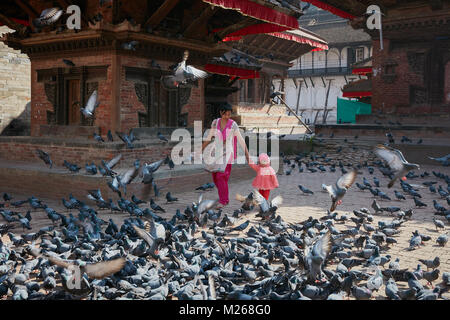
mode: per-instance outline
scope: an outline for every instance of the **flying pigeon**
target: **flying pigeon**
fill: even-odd
[[[326,189],[330,195],[332,200],[332,204],[330,210],[330,212],[332,212],[336,209],[337,205],[341,204],[342,203],[342,199],[347,191],[355,181],[357,174],[358,173],[354,170],[339,178],[335,185],[325,186]]]
[[[64,11],[58,8],[47,8],[49,9],[44,9],[39,17],[39,18],[34,19],[33,22],[34,26],[40,28],[44,26],[50,25],[54,23],[60,18]]]
[[[399,150],[389,147],[383,145],[379,145],[374,149],[375,154],[386,161],[393,172],[394,176],[387,186],[390,188],[394,185],[395,181],[399,178],[406,179],[405,174],[411,170],[415,169],[419,169],[419,164],[412,164],[406,161],[403,155]]]
[[[95,111],[98,106],[99,106],[100,102],[98,101],[98,97],[97,90],[94,90],[94,91],[89,98],[87,103],[84,108],[82,108],[80,109],[84,116],[89,117],[87,118],[93,117]]]
[[[36,151],[40,159],[41,159],[47,164],[51,166],[48,168],[52,168],[52,164],[53,164],[52,160],[50,158],[49,154],[40,149],[36,149]]]
[[[208,73],[204,71],[198,69],[190,65],[186,65],[186,61],[189,56],[189,51],[185,49],[182,61],[175,67],[173,71],[173,75],[165,76],[162,77],[162,82],[165,86],[170,88],[174,87],[178,87],[180,84],[184,84],[188,81],[194,81],[198,79],[207,77]]]

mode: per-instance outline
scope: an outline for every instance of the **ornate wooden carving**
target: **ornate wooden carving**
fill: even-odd
[[[48,110],[47,111],[47,123],[50,124],[56,124],[56,83],[52,82],[53,83],[45,83],[44,86],[45,93],[48,100],[52,105],[53,109],[52,111]]]
[[[408,61],[409,67],[410,65],[411,70],[418,74],[423,75],[425,66],[425,53],[419,52],[408,52],[407,55]]]
[[[421,87],[411,86],[410,87],[410,103],[413,105],[417,105],[426,104],[428,101],[428,93],[426,89]]]
[[[148,106],[148,85],[145,83],[136,82],[135,85],[135,92],[138,99],[147,109]]]

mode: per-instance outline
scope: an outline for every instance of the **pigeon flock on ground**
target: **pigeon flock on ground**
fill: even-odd
[[[196,188],[200,195],[199,199],[173,213],[166,212],[161,201],[138,199],[134,194],[126,196],[126,184],[140,175],[143,183],[153,183],[152,174],[164,164],[170,165],[167,158],[141,167],[138,159],[133,166],[120,176],[112,170],[121,157],[102,163],[102,169],[115,180],[109,187],[117,193],[119,201],[104,200],[100,190],[87,190],[87,198],[97,203],[93,207],[71,195],[61,203],[67,210],[59,212],[34,196],[27,199],[15,199],[5,191],[0,207],[0,213],[4,221],[0,226],[0,233],[11,241],[0,241],[0,297],[13,300],[36,299],[184,299],[188,300],[221,299],[254,300],[258,299],[335,300],[349,299],[366,300],[373,298],[384,284],[384,298],[395,300],[428,300],[443,299],[450,286],[450,272],[439,269],[440,257],[430,260],[417,258],[417,269],[402,269],[400,259],[389,254],[390,247],[397,242],[396,238],[418,209],[427,205],[420,200],[427,195],[405,180],[404,175],[421,182],[429,189],[434,201],[436,230],[443,233],[436,238],[414,231],[410,238],[409,250],[415,250],[427,242],[434,242],[441,246],[447,245],[449,235],[446,226],[450,221],[450,177],[439,172],[417,174],[408,170],[417,166],[406,161],[400,151],[384,145],[379,145],[372,151],[380,157],[377,161],[353,167],[327,159],[326,155],[302,154],[289,158],[281,154],[286,173],[295,169],[321,172],[326,169],[318,160],[328,163],[329,172],[342,171],[342,176],[333,186],[322,185],[323,190],[330,194],[331,209],[324,215],[289,224],[276,211],[284,203],[281,194],[267,202],[255,189],[246,196],[236,195],[236,199],[242,202],[241,208],[229,213],[215,209],[219,199],[207,199],[215,184],[206,183]],[[374,198],[371,208],[356,208],[353,217],[335,212],[354,182],[362,192],[371,192]],[[402,187],[393,193],[403,207],[383,207],[378,203],[390,197],[378,188],[388,184]],[[121,225],[100,218],[102,211],[119,215],[129,215]],[[370,176],[377,167],[388,179],[358,179],[366,170]],[[34,218],[48,217],[48,226],[31,232]],[[313,198],[315,192],[299,184],[299,193]],[[385,215],[391,219],[374,223],[374,215]],[[177,197],[167,192],[166,203],[177,202]],[[51,165],[48,154],[38,152],[39,158]],[[250,224],[250,218],[256,212],[259,224]]]

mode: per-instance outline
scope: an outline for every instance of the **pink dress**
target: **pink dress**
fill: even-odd
[[[275,170],[269,165],[254,164],[250,159],[249,165],[257,172],[257,176],[253,181],[252,186],[257,189],[266,190],[271,190],[276,188],[279,186]]]

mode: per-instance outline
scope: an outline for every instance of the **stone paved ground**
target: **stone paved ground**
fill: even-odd
[[[445,231],[436,231],[432,219],[434,215],[433,199],[437,200],[440,204],[447,208],[449,207],[444,199],[440,198],[438,194],[433,194],[421,183],[425,181],[436,181],[446,189],[446,184],[432,174],[432,170],[439,171],[445,174],[450,174],[450,167],[422,166],[420,173],[426,171],[431,174],[425,178],[408,179],[408,183],[416,185],[423,197],[422,201],[429,206],[423,209],[415,208],[412,196],[406,196],[407,200],[395,201],[376,200],[382,207],[391,206],[399,206],[403,211],[413,207],[414,213],[411,219],[402,225],[401,232],[396,238],[399,242],[381,254],[389,254],[393,257],[400,257],[400,268],[416,268],[420,258],[429,259],[439,256],[441,260],[440,272],[450,271],[450,244],[444,247],[437,246],[436,239],[439,235],[449,231],[449,224],[442,215],[437,217],[445,222],[446,227]],[[310,217],[319,218],[325,214],[331,203],[329,195],[321,190],[322,183],[329,184],[334,183],[341,174],[339,168],[337,172],[315,173],[304,172],[300,174],[296,167],[290,175],[279,175],[280,188],[274,191],[272,197],[279,194],[283,196],[284,202],[278,212],[285,221],[294,223],[302,221]],[[351,218],[353,209],[365,207],[372,211],[371,204],[374,198],[369,191],[359,191],[354,184],[345,197],[342,205],[338,206],[337,211],[339,215],[346,214]],[[156,202],[167,210],[166,218],[170,218],[177,208],[182,211],[196,200],[200,192],[194,190],[172,195],[179,198],[178,202],[167,204],[164,195],[170,188],[169,184]],[[247,195],[251,190],[251,179],[241,180],[233,175],[232,169],[232,181],[230,185],[230,205],[225,208],[223,212],[231,214],[234,210],[239,208],[240,204],[235,198],[236,193]],[[409,240],[414,229],[424,234],[430,235],[433,239],[420,248],[413,251],[406,250],[409,246]],[[376,169],[373,176],[378,177],[381,183],[381,189],[394,199],[394,190],[402,191],[398,181],[392,189],[387,188],[388,180]],[[46,214],[39,211],[33,214],[32,226],[34,231],[49,224]],[[112,218],[116,223],[120,223],[130,215],[126,214],[111,214],[107,211],[99,211],[99,216],[105,220]],[[48,205],[61,212],[65,211],[60,201],[44,199]],[[389,221],[393,218],[387,213],[374,215],[374,226],[381,220]],[[251,212],[241,218],[240,223],[247,219],[256,224],[260,223],[259,218],[255,218],[255,212]],[[373,185],[372,177],[364,167],[356,181],[362,184],[362,177],[366,176]],[[299,183],[313,191],[315,195],[303,195],[298,188]],[[217,197],[216,189],[205,193],[204,197],[210,199]],[[344,229],[355,226],[351,221],[343,225],[335,225],[339,229]],[[13,194],[16,200],[23,199],[24,195]],[[379,292],[378,296],[384,296],[384,287]],[[198,180],[198,186],[211,180],[202,181]],[[21,228],[13,231],[21,234]],[[3,241],[9,241],[8,237],[4,237]],[[406,283],[400,282],[400,288]],[[426,281],[422,280],[425,286]]]

